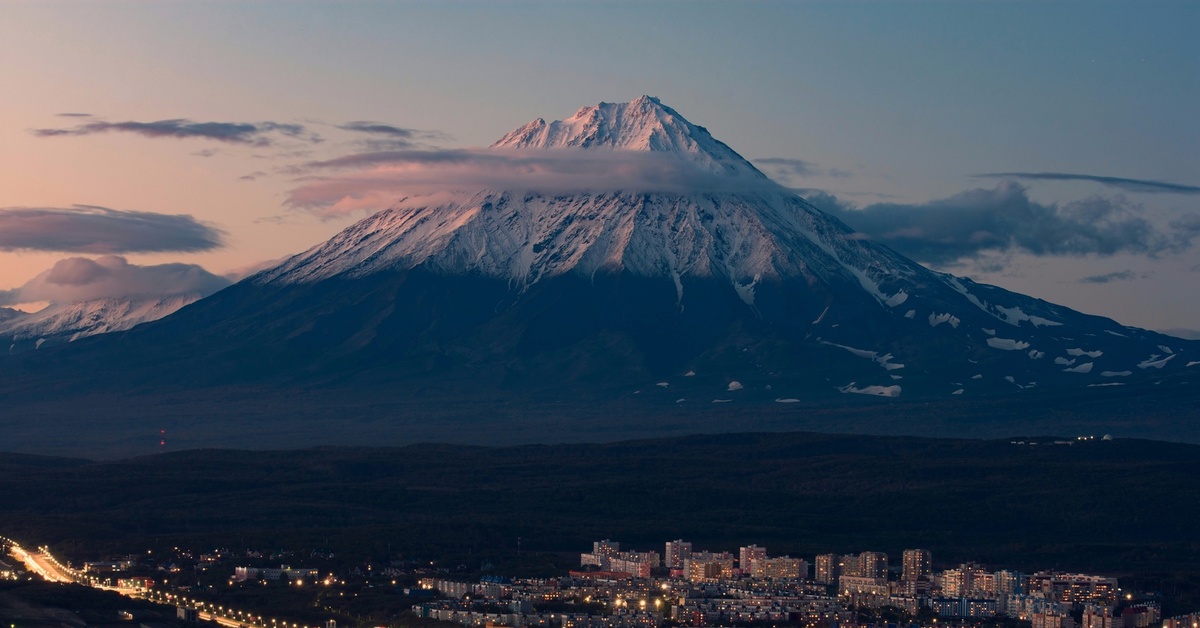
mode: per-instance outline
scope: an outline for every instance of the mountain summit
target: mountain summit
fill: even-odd
[[[767,178],[728,146],[712,137],[706,129],[692,124],[673,109],[664,105],[655,97],[643,96],[628,103],[601,103],[595,106],[583,107],[568,119],[548,123],[539,118],[509,133],[492,145],[492,149],[561,148],[609,149],[629,151],[667,153],[683,156],[711,173],[730,175],[752,173],[763,180]]]
[[[1169,390],[1200,365],[1200,342],[1169,337],[926,268],[868,239],[766,178],[740,155],[656,99],[644,96],[626,104],[600,103],[559,122],[534,121],[509,133],[479,155],[492,167],[572,175],[565,184],[507,178],[511,185],[412,194],[306,251],[157,322],[43,353],[55,358],[22,366],[16,390],[37,393],[47,379],[80,377],[101,365],[145,390],[201,391],[223,386],[255,387],[255,398],[277,398],[280,409],[323,390],[330,399],[373,399],[371,407],[415,399],[424,412],[449,413],[463,404],[494,409],[498,398],[512,404],[581,404],[591,413],[614,404],[651,414],[715,406],[777,408],[796,402],[811,407],[865,396],[925,400],[991,399],[1066,391],[1087,397],[1125,386]],[[273,410],[255,405],[260,421],[275,421]],[[638,428],[660,434],[650,418]]]

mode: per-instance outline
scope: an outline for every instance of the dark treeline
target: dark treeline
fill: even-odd
[[[613,538],[631,547],[661,550],[663,541],[684,537],[700,548],[734,549],[749,542],[765,546],[772,555],[882,550],[897,560],[905,547],[929,547],[939,565],[971,560],[1022,570],[1053,568],[1108,573],[1161,587],[1198,578],[1200,549],[1194,530],[1200,518],[1200,446],[1136,440],[1079,441],[1067,446],[1042,437],[1035,446],[1008,442],[788,433],[699,436],[605,444],[503,447],[417,445],[400,448],[330,448],[290,451],[190,450],[108,463],[0,455],[0,531],[28,543],[48,543],[72,560],[93,559],[99,554],[167,544],[272,550],[317,548],[357,555],[478,564],[560,567],[598,538]],[[532,555],[552,556],[557,551],[561,559],[534,561]],[[518,538],[527,558],[516,561]]]

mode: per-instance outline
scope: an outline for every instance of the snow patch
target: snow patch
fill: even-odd
[[[749,306],[754,306],[754,289],[761,279],[761,273],[756,273],[750,282],[744,283],[740,281],[733,281],[733,287],[741,299]]]
[[[661,382],[659,382],[655,385],[657,386],[665,388],[669,387],[669,383],[665,381]]]
[[[1093,362],[1086,362],[1073,367],[1065,369],[1063,369],[1063,372],[1078,373],[1085,374],[1090,373],[1093,368],[1094,364]]]
[[[990,336],[994,336],[996,333],[996,329],[982,328],[980,329],[986,334]]]
[[[743,385],[738,381],[734,380],[729,383],[727,387],[727,391],[735,391],[743,389]]]
[[[937,314],[931,313],[928,318],[930,326],[935,328],[940,324],[948,322],[952,328],[956,328],[960,322],[960,319],[948,313]]]
[[[800,400],[796,398],[778,398],[774,400],[777,403],[783,403],[787,404],[794,403],[798,403]]]
[[[1172,359],[1177,356],[1176,354],[1172,354],[1160,359],[1157,353],[1146,360],[1138,364],[1138,368],[1143,369],[1152,368],[1161,369]]]
[[[1088,387],[1100,387],[1117,386],[1121,386],[1126,385],[1122,382],[1108,382],[1106,383],[1101,383],[1089,384]]]
[[[1195,365],[1200,364],[1200,361],[1191,361],[1186,364],[1186,367],[1190,367]]]
[[[1030,347],[1030,343],[1011,339],[995,338],[987,338],[987,345],[995,349],[1006,350],[1024,350]]]
[[[728,403],[732,401],[732,399],[714,399],[713,398],[712,403],[716,404],[723,403]]]
[[[1055,365],[1069,366],[1073,365],[1076,361],[1076,359],[1069,359],[1062,357],[1056,357],[1054,361]]]
[[[1045,356],[1045,352],[1034,349],[1031,349],[1028,354],[1031,359],[1037,360],[1042,358]]]
[[[960,388],[949,394],[954,395],[961,395],[964,393],[964,389]]]
[[[1174,352],[1170,347],[1162,345],[1158,345],[1158,348],[1167,354],[1173,354]]]
[[[961,283],[958,278],[951,275],[943,275],[948,285],[968,299],[973,304],[990,315],[995,316],[982,301],[968,291]]]
[[[977,380],[981,379],[983,378],[982,374],[977,374],[971,377],[973,378],[970,379]]]
[[[889,307],[896,307],[906,302],[909,296],[907,292],[902,289],[884,302]]]
[[[1127,371],[1103,371],[1099,374],[1103,377],[1123,377],[1131,375],[1132,371],[1125,370]]]
[[[844,349],[859,357],[869,359],[876,362],[886,370],[894,370],[904,368],[905,364],[892,363],[893,355],[889,353],[881,356],[878,352],[859,349],[826,341],[819,341],[823,344]]]
[[[908,310],[904,316],[904,317],[908,319],[914,319],[916,314],[916,310]]]
[[[686,377],[694,377],[696,374],[694,370],[689,370],[688,372],[683,375]]]
[[[1062,326],[1061,322],[1048,319],[1039,316],[1027,314],[1019,307],[1008,308],[996,305],[995,309],[1000,312],[1000,318],[1005,322],[1018,327],[1021,322],[1028,321],[1036,327],[1051,326]]]
[[[1067,355],[1078,357],[1085,356],[1092,358],[1097,358],[1103,355],[1103,351],[1098,350],[1092,351],[1088,351],[1078,348],[1067,349]]]
[[[812,320],[812,325],[816,325],[821,323],[824,318],[829,311],[830,307],[826,306],[820,315],[813,322]]]
[[[855,386],[856,382],[851,383],[837,389],[842,393],[861,394],[888,397],[898,397],[901,393],[901,388],[899,385],[885,386],[872,385],[859,388]]]

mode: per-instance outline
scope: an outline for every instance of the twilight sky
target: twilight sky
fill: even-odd
[[[1200,38],[1200,4],[1192,2],[794,2],[790,3],[622,2],[375,3],[359,2],[0,2],[0,305],[157,288],[176,280],[205,286],[310,247],[388,202],[384,195],[339,200],[315,193],[314,177],[345,179],[379,164],[419,159],[425,169],[488,144],[533,118],[564,119],[581,106],[653,94],[779,180],[852,226],[936,268],[1152,329],[1200,329]]]

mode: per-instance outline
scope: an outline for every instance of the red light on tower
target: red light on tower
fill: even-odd
[[[165,429],[160,429],[160,453],[163,453],[165,450]]]

